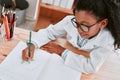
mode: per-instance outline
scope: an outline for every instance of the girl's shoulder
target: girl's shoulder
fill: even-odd
[[[101,30],[99,34],[99,39],[102,40],[104,39],[104,42],[106,40],[107,41],[111,40],[114,41],[114,39],[110,31],[106,28],[102,30]]]
[[[65,17],[64,16],[63,20],[70,21],[72,21],[70,20],[76,16],[73,15],[69,15]]]
[[[102,31],[101,29],[101,35],[107,35],[105,36],[109,35],[107,36],[112,36],[111,32],[106,28],[105,27]]]

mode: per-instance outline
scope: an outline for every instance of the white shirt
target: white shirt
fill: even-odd
[[[35,47],[40,47],[45,44],[52,40],[56,40],[55,39],[60,37],[66,34],[67,35],[67,39],[73,46],[78,48],[79,49],[86,50],[90,52],[90,58],[87,58],[82,55],[80,55],[76,54],[71,51],[66,49],[62,54],[62,58],[63,57],[65,61],[65,65],[66,65],[74,69],[84,73],[92,73],[98,71],[100,67],[109,54],[111,53],[114,46],[113,45],[114,41],[113,37],[112,37],[110,32],[106,29],[101,30],[98,34],[98,35],[91,39],[88,39],[86,43],[82,46],[81,47],[76,43],[78,43],[78,35],[79,35],[76,28],[75,28],[71,22],[71,19],[75,16],[68,16],[66,17],[62,20],[56,24],[55,25],[51,25],[45,29],[42,29],[37,32],[32,38],[32,42],[37,46]],[[82,37],[79,37],[80,38],[82,39]]]

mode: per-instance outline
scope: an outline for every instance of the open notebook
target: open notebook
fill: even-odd
[[[27,62],[22,63],[22,60],[21,55],[22,51],[27,45],[23,42],[19,42],[18,44],[7,57],[0,65],[0,80],[80,80],[81,73],[74,70],[64,65],[64,63],[63,59],[59,56],[55,54],[49,54],[48,52],[38,49],[35,50],[35,53],[34,60],[29,63]]]

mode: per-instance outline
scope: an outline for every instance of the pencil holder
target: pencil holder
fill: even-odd
[[[11,40],[9,39],[13,38],[14,34],[14,29],[16,25],[16,19],[17,21],[16,15],[15,17],[16,12],[14,12],[10,10],[11,11],[5,12],[2,14],[3,21],[3,25],[5,33],[5,36],[7,40]]]

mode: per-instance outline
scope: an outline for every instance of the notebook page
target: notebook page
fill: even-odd
[[[36,79],[40,73],[41,71],[47,63],[49,60],[50,56],[51,55],[46,52],[41,50],[35,50],[35,52],[34,61],[29,62],[31,63],[26,62],[22,63],[22,57],[21,59],[22,51],[27,45],[25,44],[27,43],[21,42],[19,42],[18,44],[13,50],[7,57],[0,65],[0,79],[3,80],[36,80]],[[34,74],[34,78],[33,76]]]

